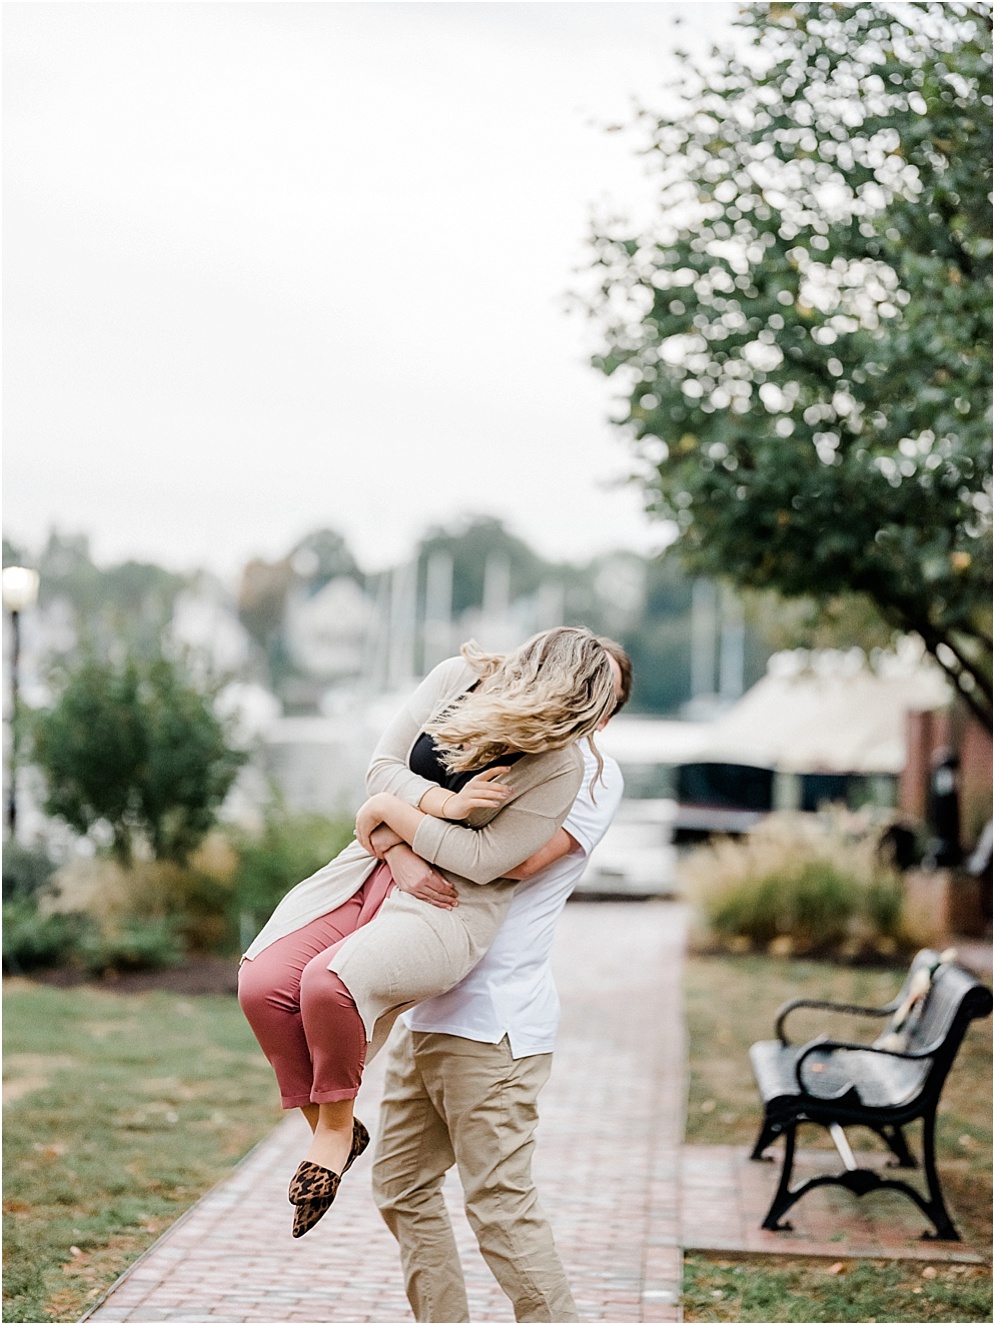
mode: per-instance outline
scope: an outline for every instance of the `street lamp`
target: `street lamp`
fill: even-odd
[[[34,605],[38,595],[39,577],[35,570],[19,566],[7,566],[2,570],[2,596],[4,608],[11,614],[11,690],[10,755],[7,809],[7,827],[10,840],[14,840],[16,828],[16,776],[19,732],[18,723],[20,637],[20,613]]]

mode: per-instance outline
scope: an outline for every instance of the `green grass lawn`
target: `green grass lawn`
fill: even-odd
[[[234,998],[151,993],[123,995],[91,987],[61,990],[19,979],[4,985],[5,1148],[4,1153],[5,1321],[75,1320],[141,1252],[273,1126],[281,1116],[275,1083]],[[847,1261],[839,1268],[820,1258],[690,1254],[685,1263],[685,1310],[688,1321],[975,1321],[992,1319],[990,1270],[986,1267]],[[751,1143],[759,1120],[758,1102],[745,1056],[749,1042],[772,1033],[774,1010],[795,995],[880,1004],[892,995],[903,973],[751,958],[695,958],[688,963],[686,987],[691,1051],[691,1084],[687,1137],[690,1143]],[[971,1246],[984,1247],[991,1234],[991,1023],[974,1024],[945,1089],[938,1131],[939,1161],[945,1192]],[[798,1035],[810,1033],[799,1020]]]
[[[927,1265],[921,1262],[848,1260],[834,1265],[822,1258],[725,1255],[695,1252],[686,1256],[684,1310],[688,1321],[990,1321],[993,1317],[990,1267]],[[784,1001],[797,996],[881,1006],[896,993],[906,969],[842,968],[821,963],[748,957],[694,957],[688,961],[685,986],[690,1052],[690,1090],[686,1140],[698,1144],[753,1144],[758,1130],[761,1109],[746,1054],[753,1040],[772,1037],[776,1010]],[[990,1252],[992,1225],[992,1077],[991,1020],[972,1025],[945,1086],[937,1126],[937,1154],[943,1188],[963,1236],[973,1249]],[[820,1031],[849,1028],[841,1038],[852,1038],[854,1019],[831,1023],[824,1013],[800,1011],[788,1025],[792,1038],[804,1040]],[[801,1135],[821,1144],[812,1128]]]
[[[270,1130],[281,1116],[275,1082],[234,997],[184,997],[160,992],[122,995],[91,987],[62,990],[22,980],[4,981],[4,1319],[18,1321],[74,1320],[201,1194],[226,1174],[241,1156]]]
[[[835,1264],[824,1258],[784,1257],[746,1257],[735,1260],[688,1252],[685,1262],[683,1303],[686,1321],[758,1322],[954,1322],[992,1321],[991,1269],[986,1266],[950,1265],[928,1266],[918,1262],[852,1260]]]

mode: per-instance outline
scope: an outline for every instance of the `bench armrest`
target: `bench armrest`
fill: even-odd
[[[898,1003],[894,1001],[882,1008],[876,1008],[801,998],[797,998],[785,1003],[778,1011],[775,1028],[775,1033],[782,1044],[787,1045],[789,1041],[784,1030],[784,1024],[789,1014],[794,1010],[800,1008],[808,1008],[875,1017],[886,1017],[896,1010]]]
[[[850,1087],[849,1085],[835,1095],[821,1095],[805,1086],[802,1078],[802,1070],[805,1060],[816,1051],[850,1050],[915,1061],[931,1058],[935,1052],[935,1045],[929,1049],[915,1052],[908,1052],[878,1048],[864,1044],[829,1040],[819,1035],[803,1047],[795,1064],[795,1078],[800,1092],[818,1099],[832,1099],[841,1097]]]

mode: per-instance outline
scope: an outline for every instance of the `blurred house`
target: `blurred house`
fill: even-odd
[[[614,721],[602,738],[605,749],[618,758],[626,778],[626,798],[669,798],[677,803],[674,825],[678,835],[746,831],[763,814],[779,808],[814,811],[827,802],[894,808],[900,804],[899,785],[907,763],[907,715],[912,711],[936,709],[949,700],[949,690],[939,671],[916,662],[876,671],[867,667],[861,655],[822,651],[813,655],[799,651],[774,655],[765,676],[734,704],[709,722],[684,722],[622,716]]]
[[[178,593],[174,602],[170,631],[172,638],[206,661],[210,670],[216,674],[242,673],[249,663],[252,647],[251,638],[239,619],[236,601],[232,593],[214,576],[202,572],[197,574],[189,586]]]
[[[957,770],[958,796],[958,842],[963,854],[971,854],[992,816],[992,769],[993,749],[991,733],[960,706],[922,705],[911,708],[906,715],[905,734],[908,757],[900,778],[898,803],[904,813],[918,822],[928,822],[930,817],[931,787],[936,769],[944,757],[952,756]]]
[[[352,576],[335,576],[312,593],[304,584],[294,584],[287,594],[284,610],[284,631],[288,652],[294,665],[305,674],[326,681],[358,678],[363,670],[364,654],[376,609],[374,604]]]

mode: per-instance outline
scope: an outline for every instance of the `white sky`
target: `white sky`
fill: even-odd
[[[629,469],[627,446],[608,424],[613,387],[586,364],[597,332],[581,315],[564,313],[566,292],[577,286],[591,207],[609,200],[631,215],[645,209],[653,188],[627,134],[605,134],[598,125],[628,119],[632,96],[659,105],[677,43],[698,48],[727,34],[738,6],[730,3],[173,3],[5,3],[4,383],[6,535],[38,547],[51,527],[89,533],[98,560],[139,557],[231,575],[250,555],[281,556],[302,535],[324,524],[342,530],[366,570],[401,560],[427,526],[471,511],[499,515],[546,556],[578,560],[615,545],[649,550],[661,544],[634,491],[610,486]]]

